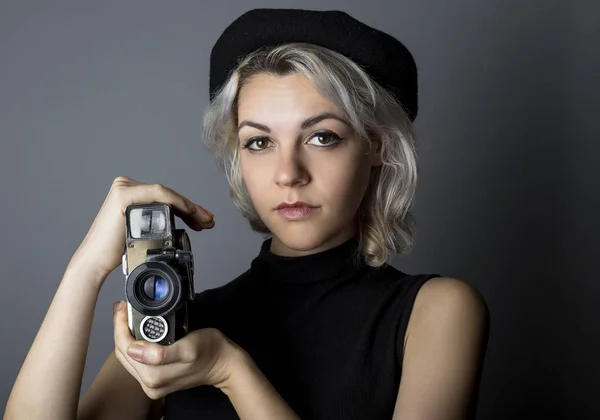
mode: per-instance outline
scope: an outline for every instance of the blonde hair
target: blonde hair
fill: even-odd
[[[204,115],[203,140],[225,173],[230,186],[230,195],[235,205],[248,220],[252,229],[267,236],[272,235],[255,210],[242,177],[237,132],[237,105],[240,91],[253,75],[264,73],[282,76],[299,72],[311,81],[321,94],[343,111],[359,137],[368,142],[377,139],[381,146],[382,166],[372,167],[370,183],[358,210],[360,250],[367,264],[377,268],[386,263],[391,253],[403,254],[414,247],[415,225],[410,209],[416,189],[418,166],[413,125],[405,110],[392,94],[378,84],[358,65],[347,57],[329,49],[306,43],[290,43],[274,47],[263,47],[244,57],[216,93]]]

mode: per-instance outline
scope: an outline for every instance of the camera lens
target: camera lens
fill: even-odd
[[[182,297],[182,280],[179,274],[175,269],[165,262],[154,261],[150,261],[141,264],[136,267],[127,278],[126,285],[126,293],[127,299],[135,310],[147,316],[161,316],[170,312],[175,308],[179,307]]]
[[[143,281],[142,289],[144,294],[146,298],[152,301],[158,302],[165,298],[168,294],[169,290],[169,284],[165,279],[160,276],[156,275],[151,275]]]

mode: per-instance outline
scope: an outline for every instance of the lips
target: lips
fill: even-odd
[[[306,207],[310,208],[314,208],[315,206],[309,204],[301,201],[296,201],[298,202],[291,203],[281,202],[276,208],[276,210],[279,210],[287,208],[306,208]]]
[[[293,203],[281,203],[275,210],[278,214],[280,216],[286,220],[291,221],[299,221],[309,219],[314,214],[318,211],[318,207],[313,206],[306,203],[298,201]]]

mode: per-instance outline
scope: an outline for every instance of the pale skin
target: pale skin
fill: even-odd
[[[91,386],[80,400],[79,395],[93,315],[100,290],[108,274],[120,265],[124,244],[124,210],[127,204],[156,201],[170,203],[189,228],[199,231],[215,227],[213,215],[174,190],[160,185],[147,185],[125,177],[117,177],[88,233],[70,261],[44,320],[19,373],[6,407],[4,419],[39,418],[54,419],[160,419],[164,396],[177,390],[202,385],[212,385],[222,390],[229,398],[241,419],[298,419],[297,415],[280,396],[247,353],[215,328],[195,331],[171,346],[135,341],[128,331],[126,311],[118,307],[114,313],[115,351],[110,354]],[[241,90],[238,111],[240,148],[242,172],[254,205],[261,218],[274,234],[271,251],[279,255],[300,256],[322,251],[340,244],[355,234],[356,212],[366,189],[372,168],[381,165],[378,144],[360,141],[340,110],[320,95],[307,79],[299,75],[278,76],[258,74]],[[452,278],[435,278],[426,283],[418,293],[406,334],[402,376],[393,420],[425,419],[432,420],[464,419],[484,357],[488,325],[488,312],[483,298],[465,282]],[[274,209],[280,202],[304,201],[316,207],[311,217],[300,221],[283,220]]]

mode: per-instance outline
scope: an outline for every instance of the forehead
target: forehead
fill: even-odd
[[[259,74],[252,77],[246,82],[240,91],[238,103],[238,114],[247,116],[266,113],[286,113],[295,112],[304,114],[325,110],[335,112],[340,110],[319,92],[311,81],[301,73],[294,73],[283,76],[268,74]]]

